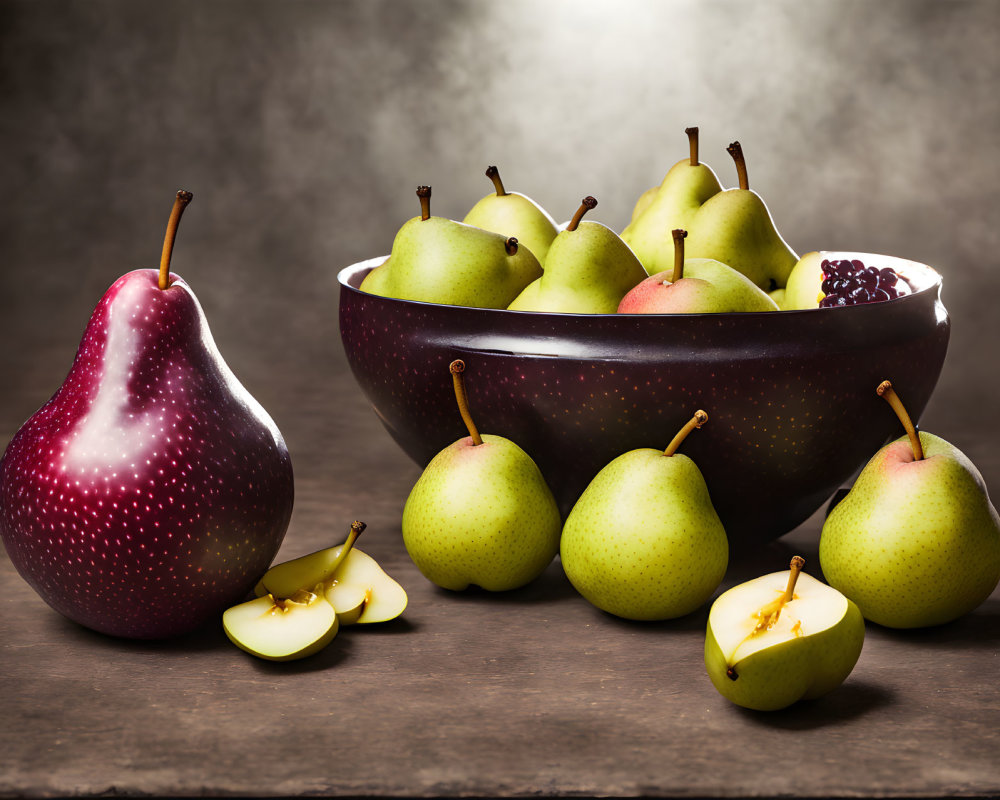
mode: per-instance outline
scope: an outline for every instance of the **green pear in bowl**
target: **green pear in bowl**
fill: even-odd
[[[840,686],[854,668],[862,650],[865,632],[864,620],[856,605],[839,592],[802,572],[805,560],[795,555],[788,571],[768,574],[731,588],[716,600],[709,613],[705,647],[705,665],[712,683],[722,695],[737,705],[763,711],[782,709],[800,700],[819,697]]]
[[[638,213],[634,212],[633,219],[620,236],[633,250],[649,274],[653,274],[672,269],[674,257],[669,232],[674,229],[686,229],[695,213],[709,199],[723,190],[712,168],[699,161],[698,127],[692,127],[685,130],[689,138],[689,157],[674,164]]]
[[[727,148],[737,167],[739,188],[728,189],[712,196],[692,216],[687,226],[689,237],[687,249],[689,258],[711,258],[722,262],[744,274],[765,291],[785,287],[789,274],[798,260],[797,256],[781,237],[764,202],[758,194],[750,189],[746,164],[740,143],[734,142]]]
[[[535,462],[517,444],[503,437],[479,433],[470,413],[463,377],[465,363],[457,359],[450,366],[459,411],[470,435],[458,440],[437,454],[426,467],[407,498],[402,515],[402,531],[405,547],[416,566],[427,579],[444,589],[462,590],[473,584],[492,592],[516,589],[537,578],[551,562],[558,549],[561,521],[556,502]]]
[[[467,224],[508,236],[516,237],[520,246],[529,250],[536,258],[540,264],[544,263],[550,245],[558,231],[555,221],[537,202],[520,193],[506,191],[496,166],[489,166],[485,174],[494,184],[495,192],[480,199],[462,221]]]
[[[684,259],[684,242],[687,232],[676,228],[672,233],[675,259],[673,269],[655,274],[641,282],[627,293],[619,305],[617,313],[653,313],[664,314],[687,313],[727,313],[777,311],[778,307],[772,298],[744,275],[714,259]]]
[[[865,618],[891,628],[910,628],[941,625],[974,610],[990,595],[1000,579],[1000,521],[978,469],[959,449],[935,435],[917,431],[890,382],[884,381],[876,391],[889,402],[903,425],[907,435],[883,447],[862,470],[849,493],[833,508],[822,529],[819,554],[825,580],[856,602]]]
[[[405,590],[379,566],[374,559],[353,545],[365,526],[362,522],[353,522],[346,541],[341,545],[321,550],[271,567],[256,586],[255,593],[259,596],[269,593],[281,597],[291,596],[298,591],[307,589],[323,595],[335,609],[342,625],[379,623],[395,619],[405,611],[408,600]]]
[[[432,217],[430,211],[431,186],[421,186],[416,190],[421,203],[421,215],[406,222],[396,234],[389,257],[367,275],[359,288],[366,292],[399,299],[453,305],[490,308],[504,308],[532,281],[541,276],[541,265],[527,248],[520,248],[516,238],[440,217]]]
[[[803,255],[796,263],[789,274],[784,292],[784,297],[780,305],[782,310],[801,310],[818,308],[823,295],[821,287],[824,279],[824,275],[821,265],[825,257],[823,253],[816,251],[812,251]]]
[[[722,581],[728,564],[728,541],[700,471],[691,459],[675,451],[691,430],[704,424],[708,415],[699,410],[664,450],[638,449],[625,453],[603,468],[583,492],[568,516],[561,537],[560,556],[566,576],[583,597],[601,610],[626,619],[650,621],[670,619],[688,614],[706,602]]]
[[[558,233],[551,245],[544,264],[545,270],[541,277],[529,285],[509,306],[509,310],[588,314],[614,314],[622,297],[648,275],[637,257],[615,232],[601,223],[583,220],[583,216],[597,205],[596,199],[588,196],[583,201],[566,228]]]

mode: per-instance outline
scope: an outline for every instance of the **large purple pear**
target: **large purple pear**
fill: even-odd
[[[190,632],[245,596],[273,559],[286,531],[293,505],[293,475],[287,447],[275,423],[233,375],[217,349],[201,307],[189,286],[175,274],[161,290],[156,269],[131,271],[115,282],[96,306],[67,379],[51,399],[25,423],[12,440],[0,464],[0,532],[14,566],[47,603],[78,623],[108,634],[136,638],[159,638]]]

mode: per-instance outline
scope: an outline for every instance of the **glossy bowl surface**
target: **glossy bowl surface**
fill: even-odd
[[[888,439],[903,434],[895,415],[874,390],[883,379],[890,379],[915,420],[920,416],[936,384],[947,350],[951,322],[940,298],[940,276],[927,266],[891,257],[832,253],[828,257],[859,257],[867,264],[894,266],[917,291],[889,302],[830,309],[736,314],[668,315],[575,315],[494,310],[404,301],[367,294],[356,289],[365,275],[386,257],[355,264],[340,271],[340,326],[343,345],[355,378],[388,432],[409,456],[423,467],[440,450],[466,433],[455,404],[448,363],[464,358],[470,407],[481,431],[512,438],[535,459],[565,514],[597,472],[619,454],[640,447],[663,448],[698,408],[707,411],[709,423],[689,436],[681,449],[699,465],[732,543],[738,546],[777,538],[804,521]]]

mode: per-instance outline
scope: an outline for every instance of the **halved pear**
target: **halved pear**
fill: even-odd
[[[336,636],[339,626],[336,611],[323,595],[301,590],[288,599],[278,599],[269,594],[230,608],[223,615],[223,627],[230,640],[240,648],[260,658],[277,661],[293,660],[305,657],[321,650]]]
[[[805,561],[796,556],[789,571],[772,573],[739,585],[722,594],[713,605],[709,614],[705,652],[706,669],[715,687],[725,697],[738,705],[757,710],[778,710],[799,700],[819,697],[840,685],[851,672],[860,655],[864,638],[864,620],[856,605],[838,591],[800,571]]]
[[[327,548],[272,567],[256,586],[255,593],[260,596],[270,593],[276,596],[290,596],[304,588],[322,592],[335,609],[342,625],[388,621],[400,615],[407,605],[407,596],[402,587],[382,570],[375,560],[352,545],[364,527],[364,523],[354,523],[347,541],[338,547]]]

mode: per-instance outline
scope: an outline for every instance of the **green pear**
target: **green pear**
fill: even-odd
[[[743,273],[765,291],[785,287],[789,275],[798,258],[777,231],[767,207],[758,194],[749,189],[746,165],[739,142],[733,142],[728,149],[736,163],[739,179],[739,188],[729,189],[712,196],[692,216],[687,226],[689,237],[687,248],[689,258],[711,258],[722,262]]]
[[[709,613],[705,647],[705,665],[712,683],[723,696],[740,706],[761,711],[782,709],[800,700],[819,697],[838,687],[852,671],[861,653],[865,632],[864,620],[856,605],[839,592],[802,572],[805,559],[795,556],[789,571],[768,574],[729,589],[716,600]]]
[[[779,289],[774,289],[768,292],[768,295],[776,305],[779,310],[783,310],[786,299],[786,289],[781,288]]]
[[[446,589],[461,590],[473,584],[492,592],[520,588],[540,575],[557,553],[561,520],[555,499],[533,460],[511,440],[488,434],[480,435],[470,415],[462,375],[465,364],[459,360],[450,365],[460,412],[471,434],[447,447],[432,459],[409,494],[403,510],[402,531],[404,544],[415,565],[430,581]]]
[[[908,434],[882,448],[866,465],[848,494],[836,505],[822,527],[819,554],[825,580],[856,602],[865,618],[886,626],[900,629],[944,624],[975,609],[990,595],[1000,579],[1000,519],[990,500],[980,472],[960,450],[939,437],[917,431],[888,380],[879,385],[878,392],[891,404]]]
[[[784,299],[781,305],[782,310],[801,310],[818,308],[823,295],[821,287],[824,277],[821,265],[826,256],[823,252],[813,251],[802,256],[793,267],[789,275],[785,289]]]
[[[342,625],[361,624],[387,621],[396,618],[405,610],[408,598],[402,587],[382,570],[375,560],[353,545],[366,525],[357,521],[352,524],[347,540],[340,546],[324,549],[269,568],[254,591],[259,596],[269,593],[281,597],[288,597],[301,590],[310,590],[323,595],[335,609]]]
[[[694,215],[708,199],[723,190],[713,169],[699,161],[698,144],[698,127],[686,128],[689,139],[690,155],[672,166],[648,204],[622,232],[621,237],[632,249],[650,275],[672,269],[674,257],[669,233],[672,229],[686,229]]]
[[[630,224],[634,222],[649,206],[652,203],[660,189],[660,184],[647,189],[640,195],[635,204],[630,219]]]
[[[462,221],[467,224],[508,236],[516,237],[520,246],[526,248],[543,264],[550,245],[557,234],[557,226],[553,218],[532,199],[520,193],[506,191],[496,166],[489,166],[485,173],[494,183],[495,193],[488,195],[477,202]]]
[[[673,270],[661,272],[642,281],[625,295],[618,307],[618,313],[722,313],[776,311],[778,307],[770,297],[744,275],[717,261],[710,259],[684,259],[684,239],[687,233],[679,228],[672,231],[675,254]]]
[[[431,187],[421,186],[416,190],[421,201],[422,213],[404,224],[397,233],[389,258],[366,276],[359,288],[366,292],[399,299],[473,307],[504,308],[532,281],[541,276],[541,265],[528,248],[519,247],[516,237],[511,237],[430,214]]]
[[[725,530],[713,506],[701,472],[691,459],[675,451],[685,436],[708,419],[700,410],[664,450],[640,449],[627,452],[603,468],[583,492],[565,521],[560,544],[560,556],[566,576],[583,597],[600,609],[620,617],[635,620],[664,620],[688,614],[706,602],[722,581],[728,564],[728,543]]]
[[[509,306],[510,310],[589,314],[603,314],[614,313],[625,294],[648,275],[630,248],[608,227],[600,223],[581,220],[585,213],[598,204],[594,197],[586,197],[565,229],[558,234],[552,243],[545,261],[545,272],[534,282],[529,284]]]
[[[289,598],[279,599],[269,594],[227,609],[223,615],[223,627],[230,640],[240,648],[256,656],[267,660],[284,661],[302,658],[313,654],[324,648],[337,635],[339,624],[336,611],[322,595],[302,590]]]

